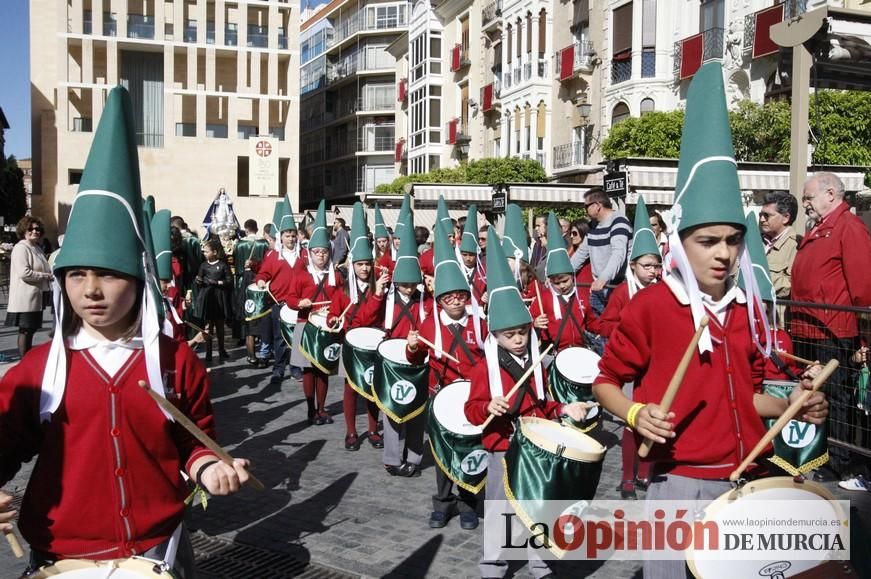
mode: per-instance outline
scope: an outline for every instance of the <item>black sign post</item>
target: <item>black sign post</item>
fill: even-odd
[[[613,198],[625,198],[628,193],[628,188],[627,175],[625,171],[606,174],[604,178],[604,188],[607,195]]]
[[[493,187],[491,211],[495,214],[501,214],[505,212],[508,201],[508,190],[506,186],[500,186],[498,185]]]

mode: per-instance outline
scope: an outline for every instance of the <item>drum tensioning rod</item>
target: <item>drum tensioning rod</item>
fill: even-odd
[[[702,334],[707,326],[709,322],[708,316],[703,316],[689,344],[686,349],[659,405],[662,411],[666,414],[670,411],[671,406],[682,383],[691,361],[694,355]],[[639,448],[638,453],[639,457],[643,458],[647,457],[654,443],[651,439],[645,438]]]
[[[233,457],[228,453],[215,441],[204,432],[192,421],[170,402],[156,393],[153,389],[150,388],[147,382],[140,380],[139,384],[164,411],[171,415],[174,420],[182,426],[193,436],[217,456],[221,461],[232,467],[233,463]],[[253,474],[249,473],[249,480],[246,482],[256,490],[261,491],[265,490],[265,486]]]
[[[801,410],[803,405],[823,384],[839,366],[839,360],[831,359],[823,368],[821,372],[813,379],[811,389],[803,391],[801,395],[793,402],[789,406],[760,440],[735,471],[729,477],[732,482],[737,481],[741,475],[766,447]]]
[[[545,350],[541,352],[538,358],[530,366],[505,396],[506,400],[510,399],[529,378],[533,372],[548,354],[553,347],[553,344],[549,344]],[[490,414],[481,426],[483,431],[496,416],[497,415]]]

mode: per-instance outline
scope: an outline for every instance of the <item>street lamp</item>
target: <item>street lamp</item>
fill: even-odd
[[[459,145],[459,150],[462,156],[464,157],[468,157],[469,152],[470,148],[469,143],[463,143]]]
[[[582,121],[583,125],[587,124],[592,111],[592,105],[586,102],[577,102],[577,108]]]

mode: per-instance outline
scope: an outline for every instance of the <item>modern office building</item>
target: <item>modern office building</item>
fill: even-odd
[[[286,0],[30,0],[33,176],[33,212],[62,231],[108,91],[119,83],[129,89],[134,107],[143,195],[155,195],[157,208],[169,208],[195,226],[199,224],[220,187],[232,196],[239,219],[251,217],[264,221],[271,216],[275,198],[288,193],[295,202],[298,190],[298,54],[299,4]],[[276,187],[254,191],[249,186],[249,162],[258,136],[269,136],[268,153],[278,156]]]

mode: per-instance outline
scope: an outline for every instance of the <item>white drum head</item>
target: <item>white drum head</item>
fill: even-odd
[[[268,289],[264,288],[259,288],[257,284],[258,283],[253,283],[248,285],[246,289],[251,292],[266,293]]]
[[[61,560],[52,565],[41,568],[34,574],[29,576],[29,579],[38,579],[52,577],[60,577],[64,579],[104,579],[108,576],[112,579],[140,579],[150,577],[154,579],[165,578],[171,579],[172,575],[167,571],[155,572],[155,567],[161,563],[144,558],[135,557],[125,560],[103,561],[95,561],[76,559]]]
[[[407,340],[403,338],[393,338],[381,342],[378,346],[378,353],[383,359],[395,364],[399,364],[407,366],[413,366],[407,361],[406,352]]]
[[[353,347],[363,350],[368,350],[375,351],[379,343],[384,339],[385,331],[377,328],[364,327],[351,329],[347,332],[345,338],[346,342]]]
[[[534,421],[525,421],[523,427],[525,431],[528,431],[537,436],[550,441],[558,445],[588,453],[595,453],[603,450],[602,445],[598,443],[595,439],[575,429],[564,427],[554,421],[540,420]]]
[[[281,321],[291,325],[296,324],[298,317],[298,311],[291,309],[288,305],[283,305],[280,311],[280,317]]]
[[[483,431],[481,427],[470,424],[465,415],[464,406],[469,397],[471,386],[470,381],[456,381],[442,388],[435,397],[433,404],[433,410],[436,420],[446,429],[454,433],[465,436],[480,436]]]
[[[311,313],[308,317],[308,322],[317,327],[323,329],[329,329],[327,322],[327,313],[323,312],[317,312]]]
[[[594,380],[599,374],[599,366],[600,356],[588,349],[580,347],[569,347],[559,352],[556,356],[555,361],[557,371],[569,381],[579,384],[592,384]]]

